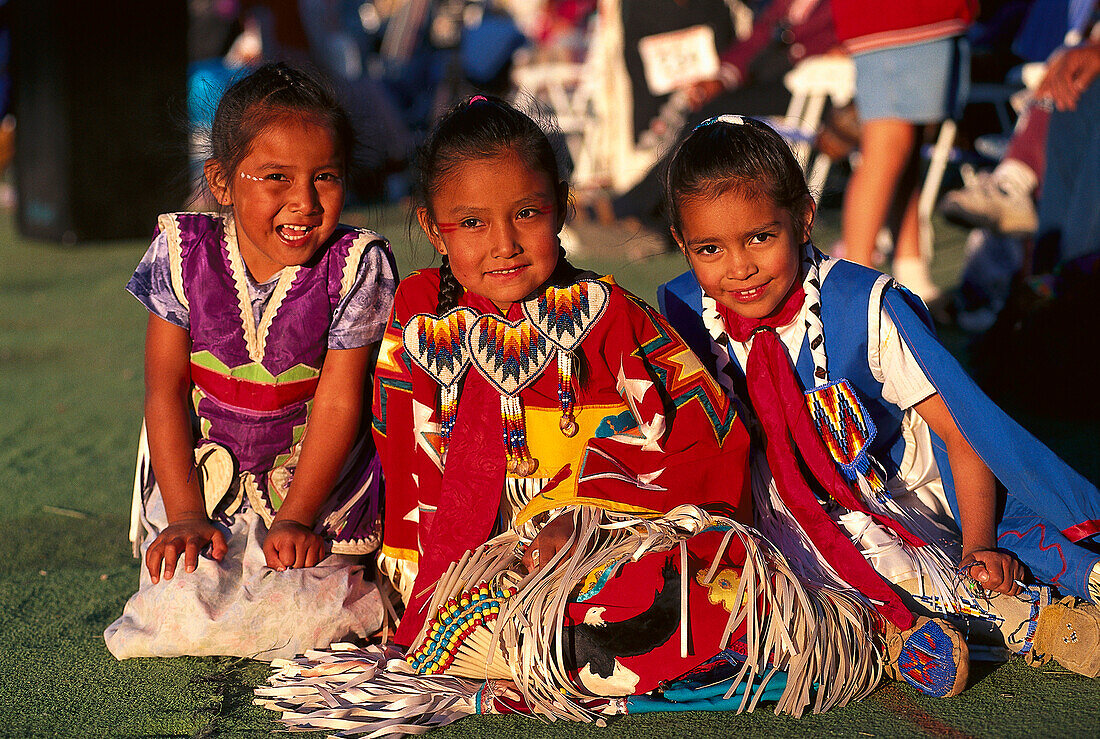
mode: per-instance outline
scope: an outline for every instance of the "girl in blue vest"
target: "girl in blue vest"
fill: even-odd
[[[983,635],[1031,658],[1050,659],[1091,677],[1100,672],[1100,544],[1100,492],[989,401],[936,338],[925,305],[883,273],[821,254],[809,240],[816,208],[799,165],[782,139],[764,123],[738,116],[724,116],[703,123],[683,142],[670,164],[667,183],[672,233],[691,269],[658,289],[660,308],[729,392],[748,399],[759,422],[754,491],[757,526],[810,576],[832,585],[866,591],[867,577],[885,579],[919,612],[943,613],[964,623],[972,641]],[[1052,588],[1068,598],[1051,604]]]

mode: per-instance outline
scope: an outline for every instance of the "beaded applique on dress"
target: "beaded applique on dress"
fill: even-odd
[[[582,280],[564,287],[549,286],[542,294],[522,304],[523,318],[514,322],[492,314],[480,315],[470,308],[457,308],[439,317],[424,313],[414,315],[404,328],[403,341],[411,360],[440,385],[441,438],[445,449],[456,421],[459,389],[463,377],[471,364],[500,393],[502,422],[508,471],[519,476],[531,476],[539,467],[528,447],[521,392],[539,378],[556,356],[558,376],[558,394],[562,414],[560,429],[565,436],[576,435],[578,427],[574,417],[573,354],[606,311],[610,296],[608,285],[594,280]]]
[[[844,378],[819,386],[805,393],[806,401],[815,426],[828,451],[846,478],[855,483],[862,474],[871,489],[880,499],[887,496],[886,477],[881,465],[867,452],[877,433],[874,422],[866,411],[849,382]]]
[[[406,325],[403,335],[403,343],[413,361],[441,386],[440,414],[441,418],[441,435],[445,449],[453,429],[457,413],[458,387],[470,363],[470,355],[467,345],[466,338],[469,328],[477,318],[477,313],[469,308],[459,307],[440,317],[424,314],[416,314]]]

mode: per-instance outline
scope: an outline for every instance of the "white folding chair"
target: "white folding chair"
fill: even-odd
[[[513,71],[513,80],[519,104],[527,95],[550,107],[563,134],[573,162],[572,180],[575,189],[581,191],[605,186],[609,182],[611,166],[608,139],[612,123],[609,118],[608,88],[612,86],[605,71],[607,64],[605,17],[604,4],[613,4],[617,10],[618,0],[602,3],[590,37],[584,62],[539,62],[515,67]]]
[[[519,97],[528,96],[549,107],[555,118],[555,122],[564,136],[571,156],[575,162],[583,156],[584,134],[590,117],[591,85],[585,83],[584,64],[570,62],[548,62],[516,67],[513,71],[513,81]]]
[[[832,162],[824,153],[813,151],[813,142],[822,120],[826,103],[831,102],[834,107],[846,106],[854,97],[856,88],[855,67],[850,57],[838,55],[823,55],[808,58],[802,61],[784,77],[784,83],[792,96],[782,127],[791,146],[807,174],[807,180],[812,192],[822,192]],[[930,152],[928,166],[918,202],[921,257],[930,262],[933,253],[934,235],[931,217],[957,132],[955,120],[947,119],[941,124],[937,139]]]
[[[821,192],[832,163],[829,157],[819,151],[813,156],[812,145],[821,123],[826,103],[831,102],[834,107],[843,107],[851,101],[855,92],[855,69],[850,57],[839,55],[821,55],[805,59],[784,76],[784,83],[792,97],[785,115],[781,120],[780,127],[805,172],[812,192]]]
[[[949,161],[957,132],[957,123],[952,119],[946,119],[941,123],[937,139],[932,148],[927,170],[918,201],[919,244],[921,258],[930,264],[934,251],[934,232],[931,219],[948,161]]]

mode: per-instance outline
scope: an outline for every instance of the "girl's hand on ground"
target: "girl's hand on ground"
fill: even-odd
[[[977,549],[963,556],[960,566],[964,568],[972,564],[968,571],[970,577],[974,578],[987,590],[1014,596],[1023,590],[1019,583],[1025,575],[1024,568],[1012,554],[997,549]]]
[[[523,556],[523,564],[529,572],[534,572],[544,566],[568,543],[574,532],[575,528],[573,516],[568,514],[559,516],[543,527],[528,547]]]
[[[269,530],[263,545],[267,566],[278,571],[295,568],[312,567],[319,563],[325,557],[324,540],[309,527],[296,521],[287,519],[274,521]]]
[[[173,522],[162,531],[146,551],[146,565],[154,585],[160,581],[162,565],[164,579],[169,580],[173,578],[180,555],[184,556],[184,568],[187,573],[196,570],[199,553],[208,545],[210,546],[210,557],[218,562],[223,558],[227,550],[226,540],[221,530],[205,517],[197,517]]]

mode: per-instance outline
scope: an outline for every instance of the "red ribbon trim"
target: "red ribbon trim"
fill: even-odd
[[[1100,520],[1089,520],[1062,530],[1062,534],[1068,538],[1071,542],[1077,542],[1100,532]]]
[[[311,398],[315,394],[319,377],[286,382],[264,383],[234,377],[191,363],[191,379],[203,392],[224,404],[253,411],[274,411]]]

